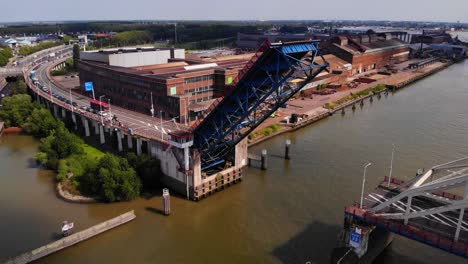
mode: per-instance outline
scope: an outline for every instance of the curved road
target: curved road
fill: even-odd
[[[133,129],[133,133],[143,136],[160,140],[162,137],[163,141],[167,141],[167,133],[179,130],[189,130],[186,126],[178,124],[171,119],[167,120],[162,120],[162,119],[139,113],[111,105],[110,108],[111,113],[116,116],[124,127]],[[56,61],[51,61],[41,64],[36,70],[36,76],[41,84],[52,90],[52,92],[77,103],[78,107],[75,108],[77,112],[84,112],[79,107],[83,106],[89,107],[91,98],[77,94],[69,90],[66,90],[54,84],[47,76],[47,71],[49,67],[56,63]],[[51,96],[50,96],[52,102],[59,100]],[[95,115],[97,120],[101,120],[101,116]],[[118,123],[118,122],[114,122],[115,127]]]

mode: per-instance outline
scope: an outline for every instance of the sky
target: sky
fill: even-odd
[[[44,21],[85,20],[329,20],[384,20],[403,21],[468,22],[468,0],[331,0],[326,1],[314,0],[237,0],[233,1],[209,0],[101,0],[34,0],[8,1],[2,3],[0,22]]]

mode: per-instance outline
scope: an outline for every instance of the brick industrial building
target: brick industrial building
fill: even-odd
[[[350,76],[373,70],[382,68],[393,63],[400,63],[408,60],[410,49],[409,44],[399,39],[394,35],[390,33],[382,33],[380,34],[367,34],[348,36],[339,36],[329,39],[323,47],[331,54],[351,64],[352,66],[349,73]]]
[[[168,118],[176,118],[179,122],[184,123],[194,120],[207,108],[215,98],[222,96],[226,85],[231,83],[237,75],[239,70],[249,61],[251,54],[221,56],[188,54],[182,49],[128,48],[98,51],[82,52],[79,67],[81,87],[87,82],[93,82],[96,96],[104,95],[114,104],[132,110],[150,115],[151,103],[153,102],[154,116]],[[322,83],[334,82],[341,78],[379,69],[394,63],[398,63],[408,60],[410,45],[401,40],[402,33],[379,33],[344,36],[335,36],[323,41],[321,46],[324,50],[326,60],[330,62],[330,69],[333,73],[320,75],[313,84],[308,85],[303,89],[310,89]]]
[[[102,94],[114,104],[135,111],[150,114],[151,102],[153,102],[155,116],[167,118],[175,118],[182,123],[193,120],[203,111],[208,108],[213,99],[222,95],[226,85],[232,82],[240,70],[250,58],[252,54],[217,57],[203,57],[191,54],[186,55],[183,49],[130,48],[132,49],[117,49],[87,52],[81,52],[79,68],[81,87],[84,87],[84,82],[93,82],[96,98]]]

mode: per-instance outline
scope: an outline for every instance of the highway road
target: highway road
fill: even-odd
[[[134,134],[146,135],[152,138],[162,139],[165,142],[168,138],[167,133],[179,130],[189,130],[186,126],[176,123],[173,119],[166,120],[135,112],[115,106],[111,104],[110,109],[111,114],[116,116],[118,120],[113,123],[116,127],[119,123],[126,128],[132,128]],[[41,84],[52,90],[52,92],[77,103],[76,112],[83,112],[79,107],[84,106],[89,107],[91,98],[75,93],[72,91],[63,89],[52,82],[47,75],[47,69],[57,61],[48,61],[41,64],[36,70],[36,76]],[[96,115],[96,118],[102,120],[107,123],[111,122],[110,118],[103,117]],[[51,96],[51,100],[54,101],[59,100]],[[95,98],[99,98],[97,94]],[[106,103],[108,102],[104,99]]]

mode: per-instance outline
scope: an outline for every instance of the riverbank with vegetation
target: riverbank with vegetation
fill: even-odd
[[[331,102],[326,103],[323,107],[330,110],[334,110],[334,109],[352,101],[355,101],[361,98],[365,98],[366,97],[370,95],[368,94],[376,94],[386,89],[386,85],[384,84],[379,84],[374,87],[363,90],[356,93],[352,93],[349,95],[338,100]]]
[[[69,193],[72,197],[63,197],[68,201],[74,201],[73,196],[82,197],[92,197],[97,200],[108,202],[131,200],[139,196],[143,188],[150,190],[157,186],[160,173],[160,164],[158,160],[147,155],[138,156],[133,153],[128,153],[122,156],[107,152],[106,153],[86,143],[79,137],[68,130],[63,122],[53,117],[49,110],[32,100],[31,96],[27,94],[17,94],[3,99],[3,105],[0,109],[0,120],[4,121],[6,127],[22,127],[25,133],[40,138],[39,150],[34,159],[45,168],[56,171],[56,179],[60,190],[59,194]]]

